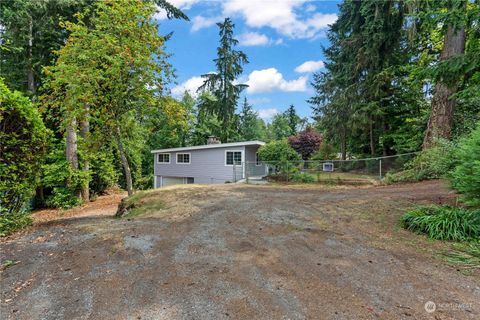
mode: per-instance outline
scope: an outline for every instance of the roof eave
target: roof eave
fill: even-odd
[[[184,151],[189,151],[209,149],[225,147],[245,146],[256,145],[261,146],[266,144],[262,141],[245,141],[247,142],[229,143],[216,144],[210,145],[206,145],[187,147],[173,148],[154,150],[151,151],[152,154],[159,153],[173,152]]]

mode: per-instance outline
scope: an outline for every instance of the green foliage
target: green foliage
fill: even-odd
[[[314,183],[315,181],[315,177],[310,174],[301,172],[297,173],[296,173],[291,177],[291,181],[293,182],[306,183]]]
[[[106,149],[98,151],[91,160],[91,179],[89,185],[90,190],[94,194],[101,194],[108,189],[113,187],[117,184],[119,174],[116,169],[114,163],[114,157],[111,150]]]
[[[268,129],[270,132],[271,136],[271,140],[280,140],[286,138],[288,138],[291,134],[291,129],[288,117],[283,113],[279,113],[274,115],[271,123],[268,127]]]
[[[464,199],[468,204],[475,206],[480,206],[480,122],[474,131],[467,137],[461,140],[458,146],[457,155],[457,165],[453,171],[451,177],[452,187],[463,195]]]
[[[310,160],[334,160],[338,157],[333,146],[332,145],[325,142],[322,142],[318,150],[311,156]]]
[[[45,127],[38,111],[27,98],[17,91],[11,92],[0,77],[0,215],[13,215],[17,217],[29,209],[29,202],[33,195],[36,185],[36,180],[47,140],[48,132]]]
[[[421,136],[415,135],[418,129],[405,121],[410,118],[417,119],[422,115],[422,82],[409,80],[410,72],[407,67],[414,58],[406,45],[408,36],[403,28],[406,8],[402,1],[362,1],[346,0],[340,6],[339,16],[327,34],[331,46],[323,50],[327,59],[324,71],[314,75],[313,85],[316,95],[310,99],[318,126],[325,135],[327,140],[339,146],[344,156],[348,147],[352,153],[379,155],[381,151],[388,153],[405,148],[405,140],[415,136],[415,140],[408,143],[409,151],[416,150],[421,143]],[[424,123],[420,123],[420,132],[423,132]]]
[[[386,183],[405,182],[409,182],[433,179],[445,178],[454,167],[456,162],[455,152],[456,154],[456,147],[454,143],[443,140],[438,140],[435,147],[423,151],[411,161],[406,163],[403,171],[392,173],[388,173],[385,178]]]
[[[289,146],[287,139],[283,139],[270,142],[263,146],[259,148],[258,154],[261,161],[271,162],[271,164],[276,166],[280,175],[280,179],[286,179],[287,174],[292,174],[298,172],[298,169],[295,162],[301,160],[301,156],[293,149]]]
[[[52,194],[46,198],[45,203],[47,207],[56,208],[60,208],[65,209],[72,208],[81,204],[80,198],[73,196],[71,192],[68,188],[62,187],[53,187]]]
[[[258,113],[254,111],[252,107],[248,102],[246,96],[239,115],[239,140],[244,141],[261,140],[265,140],[266,136],[265,125],[262,119],[258,118]]]
[[[79,0],[71,1],[57,0],[41,1],[19,0],[0,1],[0,24],[2,28],[0,51],[0,77],[4,77],[6,82],[9,87],[34,96],[42,81],[41,67],[50,65],[55,59],[54,50],[58,50],[64,44],[68,34],[60,24],[60,21],[72,21],[76,13],[91,5],[94,0]]]
[[[74,126],[76,120],[91,120],[96,126],[92,128],[99,140],[115,143],[124,172],[123,177],[127,191],[131,194],[136,181],[141,175],[141,163],[144,149],[143,145],[148,129],[146,119],[158,105],[158,99],[163,93],[166,84],[171,78],[171,68],[167,61],[168,54],[164,51],[166,38],[159,35],[158,24],[152,19],[157,9],[151,1],[132,0],[96,1],[91,17],[86,12],[78,14],[78,23],[67,22],[63,24],[70,34],[67,42],[58,52],[58,58],[55,65],[45,70],[48,77],[46,84],[47,93],[45,100],[49,107],[60,110],[64,127]]]
[[[293,135],[297,134],[298,128],[299,122],[300,124],[301,119],[297,114],[294,106],[293,104],[289,106],[289,107],[284,113],[284,114],[287,119],[288,125],[290,129],[290,131],[289,135]]]
[[[296,161],[301,160],[301,156],[292,148],[291,148],[286,139],[281,139],[283,140],[278,140],[270,142],[260,148],[258,152],[259,156],[262,161],[269,161],[273,162],[284,161]]]
[[[26,227],[32,223],[32,220],[29,214],[21,213],[13,213],[11,214],[4,214],[0,215],[0,237],[4,237],[9,235],[17,230],[19,230]]]
[[[430,239],[463,241],[475,239],[480,239],[480,210],[470,210],[457,207],[443,206],[429,206],[418,208],[407,213],[401,218],[401,223],[404,228],[411,231],[426,234]]]
[[[42,164],[42,175],[41,179],[43,187],[51,190],[51,194],[46,196],[45,203],[48,207],[61,208],[69,208],[82,203],[78,198],[78,195],[83,186],[90,181],[90,172],[77,170],[73,170],[68,162],[65,158],[63,151],[64,147],[63,144],[52,144],[44,164]]]

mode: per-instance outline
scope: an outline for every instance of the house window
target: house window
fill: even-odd
[[[159,153],[157,156],[157,162],[160,163],[170,163],[170,154],[168,153]]]
[[[258,152],[256,154],[256,160],[255,161],[257,166],[261,165],[261,164]]]
[[[242,160],[242,152],[240,151],[226,151],[226,165],[232,165],[237,164],[235,165],[241,164]]]
[[[186,177],[185,179],[185,183],[188,184],[193,184],[194,182],[194,178],[192,177]]]
[[[190,164],[190,153],[178,153],[177,156],[177,163],[182,164]]]

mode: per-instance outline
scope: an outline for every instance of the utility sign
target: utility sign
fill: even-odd
[[[323,163],[323,171],[326,172],[333,172],[334,170],[334,164],[330,162],[331,163]]]

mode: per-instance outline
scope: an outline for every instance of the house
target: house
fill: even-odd
[[[258,162],[257,150],[266,143],[259,141],[252,141],[229,143],[222,143],[214,137],[209,137],[206,145],[155,150],[151,151],[154,156],[154,187],[157,188],[164,186],[179,184],[189,184],[193,183],[208,184],[231,182],[237,181],[245,178],[245,162],[254,164]]]

